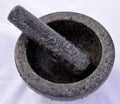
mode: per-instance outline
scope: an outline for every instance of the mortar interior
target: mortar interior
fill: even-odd
[[[27,45],[27,55],[28,61],[34,72],[35,72],[40,76],[47,80],[57,83],[71,83],[79,81],[85,78],[91,74],[97,67],[100,61],[102,53],[102,49],[101,44],[95,32],[85,25],[81,23],[76,22],[71,20],[58,20],[60,21],[55,21],[48,23],[49,26],[59,33],[68,40],[72,42],[76,47],[80,48],[86,52],[90,56],[92,60],[92,64],[91,64],[87,67],[86,71],[83,72],[80,76],[76,76],[70,73],[65,71],[64,69],[66,68],[65,66],[58,63],[53,57],[48,54],[50,53],[45,52],[42,47],[35,43],[31,40],[30,39]]]

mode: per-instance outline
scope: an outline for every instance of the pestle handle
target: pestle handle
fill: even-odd
[[[8,20],[21,30],[27,37],[37,43],[44,48],[44,50],[51,54],[58,62],[63,64],[68,67],[68,71],[76,75],[80,75],[80,73],[84,71],[88,66],[91,63],[90,60],[89,56],[80,49],[79,49],[76,47],[70,42],[63,37],[62,36],[40,20],[34,16],[22,7],[20,6],[16,6],[10,13],[8,17]]]

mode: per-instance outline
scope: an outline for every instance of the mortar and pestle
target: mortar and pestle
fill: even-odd
[[[115,54],[114,45],[112,40],[109,34],[103,26],[99,23],[93,19],[85,15],[77,13],[69,12],[60,12],[49,14],[44,16],[39,19],[35,17],[21,6],[16,6],[10,13],[8,17],[9,21],[22,31],[22,33],[19,38],[16,45],[15,52],[15,60],[18,71],[20,75],[30,88],[31,88],[36,92],[52,99],[61,100],[73,100],[78,98],[82,98],[90,94],[100,87],[110,74],[114,62]]]

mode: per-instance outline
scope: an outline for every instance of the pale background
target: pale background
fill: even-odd
[[[0,104],[120,104],[120,0],[0,0]],[[101,23],[109,32],[114,42],[116,51],[116,56],[114,66],[112,72],[106,82],[98,90],[82,100],[80,99],[73,101],[63,102],[57,101],[53,101],[49,99],[37,94],[29,88],[26,85],[19,75],[16,68],[14,61],[14,50],[17,39],[19,36],[21,32],[7,20],[7,17],[11,9],[17,5],[21,5],[35,15],[35,16],[40,17],[49,13],[61,11],[69,11],[81,13],[89,16],[95,19]]]

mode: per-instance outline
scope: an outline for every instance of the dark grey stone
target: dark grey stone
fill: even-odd
[[[56,30],[56,34],[60,34],[62,38],[65,37],[63,42],[67,42],[71,45],[74,45],[76,50],[78,49],[80,53],[83,52],[83,53],[80,57],[85,55],[89,56],[91,60],[91,64],[87,67],[87,65],[85,65],[86,69],[79,75],[73,74],[70,72],[74,73],[73,68],[74,67],[69,67],[70,64],[67,66],[55,59],[57,57],[54,57],[39,44],[38,45],[39,40],[37,42],[30,39],[25,32],[21,35],[17,42],[15,52],[15,60],[17,68],[21,76],[28,85],[30,87],[35,91],[38,93],[48,97],[52,99],[61,100],[71,100],[79,98],[82,98],[90,94],[100,87],[110,74],[114,62],[115,52],[113,42],[109,34],[103,26],[99,23],[93,19],[85,15],[71,12],[56,12],[58,13],[54,13],[41,17],[40,19],[44,25],[42,26],[46,26],[45,24],[49,26],[53,29],[52,31]],[[34,31],[37,31],[34,33],[32,29],[31,31],[30,36],[35,36],[39,34],[39,24],[35,23],[38,28],[36,27]],[[55,36],[55,32],[52,32],[53,36]],[[37,22],[37,18],[33,21]],[[70,51],[74,51],[74,47]],[[26,22],[28,17],[27,16],[25,21]],[[69,69],[73,70],[67,72],[67,70],[71,70]],[[62,49],[64,48],[60,46],[61,50]],[[25,29],[28,29],[29,31],[29,27]],[[41,39],[39,37],[38,35],[38,39]],[[11,19],[14,17],[10,17]],[[23,31],[25,28],[21,30]],[[46,28],[42,28],[43,30]],[[51,33],[51,29],[49,32]],[[83,59],[81,59],[82,63]],[[48,26],[47,28],[49,31]],[[49,33],[46,34],[49,35]]]
[[[35,17],[23,8],[20,6],[16,6],[11,12],[8,18],[13,24],[17,27],[29,38],[41,46],[46,51],[55,58],[55,60],[67,67],[67,70],[65,71],[71,72],[73,74],[77,74],[77,75],[81,74],[81,72],[87,68],[90,63],[90,60],[87,54],[86,55],[84,51],[79,48],[78,50],[73,44],[68,41],[63,37],[56,32],[51,28],[40,20]]]

